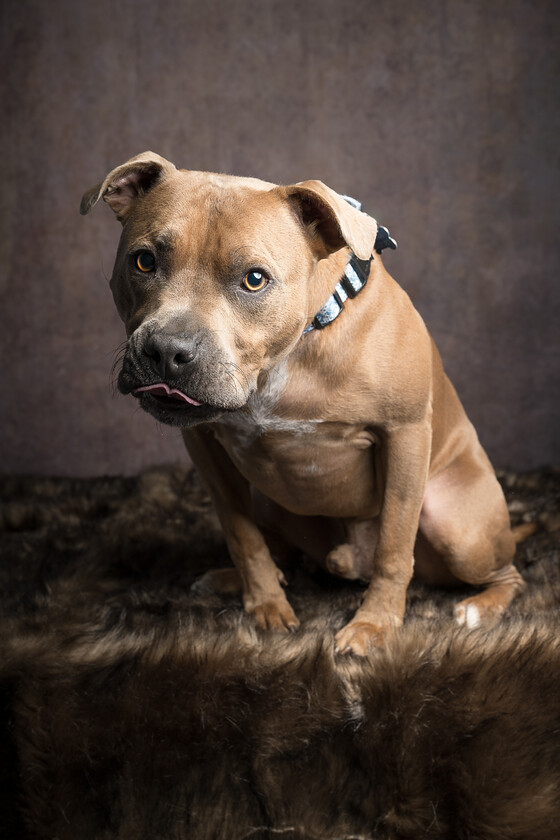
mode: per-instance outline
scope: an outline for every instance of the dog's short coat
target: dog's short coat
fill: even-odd
[[[262,628],[295,629],[299,624],[282,588],[283,576],[271,556],[270,545],[280,539],[299,548],[337,575],[369,581],[362,606],[336,637],[337,650],[363,654],[403,621],[406,591],[414,568],[431,583],[449,583],[461,580],[484,588],[456,606],[456,619],[470,627],[497,619],[524,583],[512,564],[514,545],[505,500],[488,459],[443,368],[435,344],[407,295],[387,273],[378,254],[374,254],[366,287],[329,326],[303,333],[342,277],[351,255],[369,261],[376,241],[377,223],[317,180],[284,187],[254,179],[180,170],[156,154],[147,152],[114,169],[83,197],[81,210],[85,215],[102,196],[124,225],[110,286],[129,338],[118,385],[160,421],[180,426],[190,455],[210,488],[236,572],[217,571],[208,581],[218,589],[241,585],[245,608]]]

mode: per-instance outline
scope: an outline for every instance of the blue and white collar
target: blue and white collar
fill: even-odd
[[[344,302],[349,298],[354,298],[366,285],[369,275],[373,255],[367,260],[360,260],[352,253],[342,277],[337,284],[333,293],[317,313],[310,324],[303,331],[304,335],[314,330],[323,328],[334,321],[340,314],[344,308]],[[379,225],[373,251],[379,254],[386,248],[397,249],[397,241],[390,236],[389,230],[385,227]],[[357,209],[361,209],[361,204],[356,200],[344,195],[345,200]]]
[[[333,293],[317,313],[310,324],[303,331],[304,335],[313,330],[323,328],[334,321],[340,314],[344,308],[344,302],[349,298],[354,298],[366,285],[373,256],[368,260],[360,260],[352,254],[341,279],[336,285]]]

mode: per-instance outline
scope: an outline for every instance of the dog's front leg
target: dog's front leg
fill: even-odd
[[[262,534],[254,522],[249,482],[238,471],[227,454],[210,429],[195,428],[183,430],[183,437],[189,454],[205,480],[213,500],[220,521],[232,560],[240,576],[245,611],[254,616],[257,624],[261,629],[295,630],[300,624],[287,600],[281,585],[284,579],[282,573],[274,563]]]
[[[388,433],[382,445],[385,477],[379,536],[376,548],[373,574],[362,604],[353,619],[336,635],[336,648],[338,652],[352,652],[365,656],[370,645],[382,645],[385,637],[391,630],[401,625],[404,615],[407,588],[413,573],[413,552],[428,473],[431,448],[431,423],[423,422],[399,428]]]

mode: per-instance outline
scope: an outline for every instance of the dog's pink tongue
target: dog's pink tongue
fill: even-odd
[[[164,396],[188,403],[194,406],[200,406],[202,403],[188,396],[180,390],[174,388],[170,388],[166,383],[159,383],[140,387],[135,390],[135,393],[148,392],[156,396]]]

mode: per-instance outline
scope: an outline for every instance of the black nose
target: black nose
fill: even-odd
[[[196,355],[197,346],[194,339],[160,332],[147,338],[142,349],[145,356],[149,358],[152,368],[160,375],[163,380],[175,380],[184,372],[185,366],[192,362]]]

